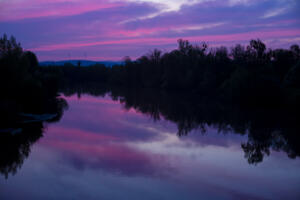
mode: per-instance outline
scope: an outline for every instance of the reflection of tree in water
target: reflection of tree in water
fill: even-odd
[[[45,127],[45,123],[50,123],[54,122],[59,121],[62,116],[64,111],[67,107],[67,104],[65,100],[61,98],[54,98],[43,103],[43,107],[40,106],[42,102],[36,102],[27,107],[25,110],[30,110],[30,107],[36,105],[32,110],[35,110],[37,114],[7,113],[5,115],[1,115],[0,138],[0,172],[7,178],[9,174],[15,174],[19,168],[23,165],[24,160],[29,156],[31,145],[38,141],[38,139],[42,137]],[[35,107],[39,107],[40,109],[38,112]]]
[[[275,151],[285,151],[290,158],[295,158],[300,155],[298,146],[299,142],[299,138],[298,134],[299,130],[295,129],[293,130],[285,130],[278,131],[280,130],[273,130],[267,131],[260,133],[249,133],[247,143],[242,143],[242,147],[245,153],[245,158],[247,158],[250,164],[255,164],[263,161],[264,155],[270,155],[270,147]],[[292,131],[294,132],[288,132]]]
[[[259,109],[238,106],[230,104],[221,103],[211,98],[205,98],[194,95],[190,95],[182,93],[168,93],[156,91],[134,91],[112,90],[111,95],[113,99],[119,99],[124,105],[125,109],[133,108],[142,113],[148,115],[155,120],[159,120],[162,117],[177,124],[179,137],[189,134],[193,130],[198,129],[202,134],[206,133],[206,127],[212,127],[217,129],[222,134],[233,133],[244,135],[248,135],[248,139],[247,143],[240,145],[245,153],[245,157],[250,164],[256,164],[263,161],[263,157],[270,154],[270,150],[286,152],[290,158],[295,158],[300,155],[299,142],[299,138],[298,134],[300,130],[298,124],[296,112],[287,111],[286,109],[271,110]]]
[[[188,135],[191,131],[196,129],[205,135],[207,127],[217,128],[219,132],[225,134],[234,133],[248,136],[248,142],[240,145],[245,153],[245,157],[250,164],[256,164],[263,161],[264,156],[270,154],[270,150],[286,152],[290,158],[295,158],[300,155],[300,147],[298,134],[300,131],[296,112],[288,111],[285,109],[261,109],[238,106],[230,103],[225,103],[217,99],[183,93],[173,92],[164,92],[157,90],[138,90],[122,88],[95,88],[80,86],[80,94],[93,94],[96,96],[104,96],[108,91],[113,100],[117,100],[121,102],[126,110],[132,108],[150,117],[154,120],[159,120],[163,117],[165,119],[176,123],[178,130],[178,136],[183,136]],[[68,95],[76,94],[76,88],[65,90]]]

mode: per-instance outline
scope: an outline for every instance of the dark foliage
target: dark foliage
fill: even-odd
[[[31,145],[41,137],[46,123],[56,122],[61,118],[63,111],[67,108],[67,104],[65,100],[58,97],[58,78],[55,74],[42,72],[39,68],[37,59],[34,53],[28,51],[24,51],[19,43],[18,44],[13,36],[9,40],[5,34],[0,40],[0,90],[1,94],[0,103],[0,172],[7,177],[10,173],[13,174],[22,166],[24,159],[28,157]]]
[[[58,67],[43,67],[43,71],[54,71],[60,75],[61,87],[67,84],[87,83],[101,85],[120,86],[130,88],[153,88],[165,90],[182,90],[216,98],[222,98],[227,101],[257,107],[270,107],[287,106],[293,109],[299,109],[300,91],[299,81],[300,77],[299,69],[300,63],[300,50],[298,45],[294,45],[289,49],[282,49],[268,50],[265,44],[259,40],[251,40],[248,46],[237,45],[229,51],[226,47],[222,47],[209,49],[207,44],[195,45],[191,45],[188,41],[182,40],[178,40],[178,49],[163,54],[162,52],[156,49],[152,52],[133,61],[128,56],[124,60],[124,64],[107,67],[103,65],[97,65],[90,67],[75,66],[70,64]]]

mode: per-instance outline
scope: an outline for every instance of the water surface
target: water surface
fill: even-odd
[[[300,161],[298,157],[293,155],[293,151],[286,148],[274,148],[272,143],[268,149],[264,147],[258,156],[254,155],[258,150],[247,152],[247,143],[254,140],[247,134],[236,133],[231,127],[221,129],[213,124],[205,123],[200,127],[188,129],[188,134],[180,134],[180,121],[167,119],[166,115],[159,114],[159,120],[137,106],[124,106],[124,100],[114,100],[108,95],[96,97],[89,95],[81,95],[79,99],[76,95],[64,97],[67,101],[69,109],[65,111],[60,121],[55,123],[48,123],[43,129],[43,135],[34,143],[30,144],[30,152],[14,173],[8,173],[8,177],[0,176],[0,199],[167,199],[291,199],[300,199]],[[277,139],[272,138],[272,142],[276,143]]]

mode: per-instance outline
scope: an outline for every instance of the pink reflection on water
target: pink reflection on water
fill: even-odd
[[[89,168],[106,170],[121,173],[127,175],[135,175],[139,174],[148,175],[156,175],[164,162],[163,156],[150,154],[149,152],[145,152],[132,148],[124,143],[122,138],[118,138],[113,136],[74,129],[56,127],[52,127],[47,132],[46,140],[45,138],[39,143],[45,148],[52,149],[52,151],[56,152],[63,157],[64,162],[71,164],[74,168],[81,169]]]
[[[271,157],[265,160],[263,164],[255,167],[249,165],[243,157],[243,151],[238,147],[244,136],[223,135],[217,134],[215,129],[208,127],[208,135],[190,135],[183,138],[178,137],[171,126],[164,127],[158,122],[149,121],[148,117],[141,115],[134,111],[124,112],[121,105],[115,103],[107,97],[90,97],[83,95],[79,101],[74,97],[67,97],[70,108],[64,115],[61,121],[56,124],[50,124],[43,138],[34,147],[27,166],[25,162],[22,174],[28,173],[32,185],[27,183],[29,179],[20,176],[22,182],[13,182],[9,185],[5,184],[5,188],[15,188],[18,184],[22,186],[18,191],[23,193],[28,191],[36,195],[36,188],[52,188],[54,183],[57,187],[58,195],[78,192],[79,195],[91,195],[91,188],[95,187],[94,193],[100,197],[103,191],[113,191],[104,197],[111,197],[113,193],[128,197],[132,191],[141,191],[142,197],[147,196],[151,199],[199,199],[199,195],[205,199],[284,199],[282,194],[292,198],[299,194],[296,187],[300,180],[298,175],[299,161],[292,163],[285,157]],[[169,194],[166,198],[157,194]],[[40,178],[40,181],[31,181],[35,178]],[[159,135],[159,139],[152,136]],[[23,189],[28,185],[30,189]],[[109,112],[120,109],[116,112]],[[124,191],[120,190],[125,186]]]
[[[110,135],[108,135],[97,133],[92,132],[85,130],[76,129],[72,128],[67,128],[56,126],[47,131],[51,134],[49,138],[51,140],[59,140],[57,139],[64,141],[64,140],[71,141],[75,141],[87,143],[96,143],[109,141],[113,141],[118,140],[118,138]]]
[[[133,146],[128,143],[130,141],[136,141],[145,142],[153,139],[154,134],[130,124],[125,121],[137,122],[148,121],[148,119],[132,109],[125,111],[118,101],[114,101],[106,97],[94,97],[83,95],[79,100],[76,96],[65,97],[70,107],[59,124],[49,126],[45,135],[38,144],[54,153],[65,162],[71,164],[74,168],[79,169],[90,168],[100,170],[105,170],[119,173],[127,175],[133,175],[142,174],[146,176],[158,174],[163,174],[163,169],[168,168],[167,161],[164,155],[154,154],[150,151],[144,151]]]

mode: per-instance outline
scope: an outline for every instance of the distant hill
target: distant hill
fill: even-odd
[[[103,64],[109,67],[110,67],[117,64],[121,64],[124,62],[120,61],[99,61],[81,60],[64,60],[62,61],[45,61],[39,62],[40,66],[50,66],[48,65],[55,66],[61,66],[67,63],[70,63],[76,66],[78,65],[78,62],[82,63],[81,64],[81,66],[89,66],[97,64]]]

